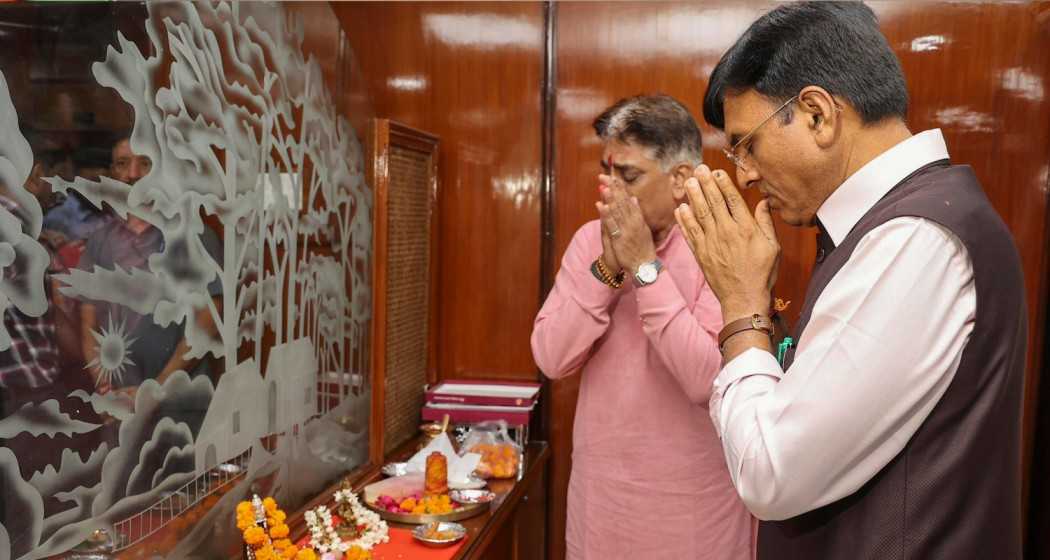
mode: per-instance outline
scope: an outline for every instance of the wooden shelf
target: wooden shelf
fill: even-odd
[[[526,445],[523,471],[520,480],[492,480],[488,488],[497,495],[489,512],[460,522],[467,530],[467,541],[453,560],[521,559],[539,560],[546,551],[545,544],[547,468],[551,450],[546,442],[533,442]],[[316,498],[290,516],[288,522],[294,542],[307,534],[303,513],[322,504],[333,506],[332,494],[342,486],[340,481],[327,488]],[[355,492],[381,478],[380,466],[374,466],[365,471],[350,474]],[[415,438],[397,449],[387,457],[389,463],[406,460],[418,449],[422,439]],[[409,528],[414,526],[390,522],[390,527]],[[524,550],[534,551],[526,554]]]

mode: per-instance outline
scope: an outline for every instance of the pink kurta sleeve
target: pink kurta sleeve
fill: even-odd
[[[662,271],[652,285],[635,290],[638,308],[643,330],[663,362],[692,402],[706,406],[711,395],[713,381],[721,367],[721,356],[717,343],[717,334],[722,326],[721,310],[716,298],[700,272],[700,288],[691,307],[672,276],[673,269]]]
[[[620,296],[618,291],[600,282],[590,271],[591,264],[601,254],[600,227],[596,222],[591,222],[578,230],[571,241],[564,256],[552,290],[535,320],[531,343],[534,359],[543,373],[554,380],[573,373],[585,363],[595,342],[606,332],[610,323],[610,304]]]

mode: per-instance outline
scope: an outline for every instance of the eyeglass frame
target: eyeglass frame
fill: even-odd
[[[793,102],[799,99],[799,95],[797,94],[786,101],[778,108],[756,126],[730,148],[723,148],[723,152],[730,161],[736,166],[742,170],[746,171],[750,168],[743,163],[743,159],[736,155],[736,151],[742,144],[748,140],[763,126]]]

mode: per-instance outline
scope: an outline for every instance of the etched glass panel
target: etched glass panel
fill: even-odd
[[[361,140],[331,92],[346,80],[348,48],[335,23],[305,43],[304,20],[335,22],[328,5],[163,2],[72,5],[60,8],[31,4],[0,6],[0,196],[0,439],[0,558],[32,559],[61,554],[92,540],[109,540],[120,558],[229,558],[237,552],[241,538],[233,524],[235,504],[253,492],[273,495],[290,511],[367,459],[370,384],[368,335],[371,318],[372,190],[365,182]]]

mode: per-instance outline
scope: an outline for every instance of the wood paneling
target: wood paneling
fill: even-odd
[[[533,319],[538,310],[540,229],[541,93],[543,42],[543,5],[539,3],[442,3],[338,3],[332,4],[362,70],[377,116],[393,119],[440,136],[440,270],[436,368],[439,378],[537,379],[528,342]]]
[[[1026,449],[1030,450],[1043,336],[1047,177],[1050,152],[1050,67],[1047,4],[946,4],[889,2],[873,4],[887,37],[901,59],[911,94],[909,124],[913,131],[941,127],[955,162],[972,164],[992,202],[1011,228],[1023,256],[1031,328],[1025,425]],[[731,169],[721,153],[725,136],[702,121],[700,107],[710,71],[741,32],[773,4],[719,2],[699,4],[657,3],[557,3],[557,74],[555,195],[555,267],[577,227],[596,216],[593,204],[600,146],[590,126],[592,119],[616,99],[640,93],[663,92],[682,100],[701,122],[705,162],[713,167]],[[570,378],[554,383],[551,392],[550,442],[552,447],[552,560],[564,557],[564,499],[570,464],[572,424],[579,379]],[[793,321],[801,304],[815,252],[814,231],[777,225],[784,253],[776,295],[795,301],[787,314]],[[757,193],[747,195],[754,204]]]
[[[1040,374],[1042,370],[1046,292],[1046,243],[1048,171],[1050,164],[1050,96],[1050,2],[1031,4],[881,4],[876,6],[885,32],[901,59],[911,95],[909,124],[913,130],[940,127],[944,132],[953,162],[970,164],[982,182],[986,193],[1013,233],[1022,258],[1029,311],[1029,346],[1024,417],[1025,466],[1030,464]],[[1031,477],[1025,475],[1025,497]]]
[[[528,345],[541,272],[552,276],[575,229],[594,217],[593,200],[599,150],[589,123],[604,108],[621,97],[656,90],[678,97],[698,116],[709,72],[741,32],[773,3],[556,3],[554,120],[552,192],[553,262],[550,269],[540,271],[542,139],[543,4],[537,3],[431,3],[337,4],[333,7],[345,31],[378,114],[441,135],[441,254],[438,370],[440,377],[534,378],[535,372]],[[941,127],[955,161],[972,165],[1015,236],[1023,258],[1032,324],[1025,423],[1029,446],[1044,333],[1046,210],[1050,134],[1048,4],[945,4],[874,3],[890,42],[902,60],[912,100],[909,123],[913,130]],[[545,393],[552,452],[550,558],[564,557],[564,510],[578,378],[554,383]],[[777,225],[785,252],[776,295],[795,301],[787,315],[797,315],[815,252],[814,231]],[[714,167],[729,168],[721,153],[724,136],[701,121],[705,161]]]
[[[720,5],[664,3],[556,3],[556,55],[555,172],[556,194],[554,217],[555,270],[576,229],[597,216],[594,205],[601,146],[591,126],[593,119],[617,99],[642,93],[662,92],[673,96],[687,106],[698,120],[703,138],[703,160],[713,167],[730,169],[721,149],[725,142],[722,133],[705,124],[701,116],[701,104],[709,73],[721,56],[748,24],[766,9],[763,5],[740,7],[727,1]],[[575,375],[552,383],[549,403],[551,411],[549,439],[553,455],[551,466],[550,559],[559,560],[565,555],[564,536],[567,486],[571,467],[572,431],[580,378]],[[778,226],[784,251],[778,294],[797,303],[788,310],[797,312],[815,252],[814,233]]]

